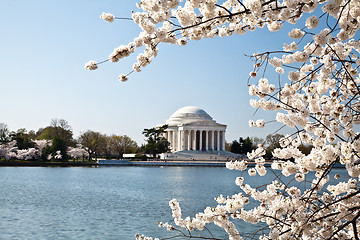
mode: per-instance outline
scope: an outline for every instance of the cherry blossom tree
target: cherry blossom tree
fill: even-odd
[[[16,158],[20,160],[35,160],[40,158],[40,154],[38,150],[34,148],[29,148],[27,149],[19,149],[17,152],[17,154]]]
[[[50,140],[34,140],[35,145],[38,150],[39,150],[40,154],[41,155],[44,148],[52,145],[52,141]]]
[[[83,159],[88,158],[88,152],[83,148],[81,144],[79,144],[75,147],[69,147],[67,153],[69,156],[75,159]]]
[[[134,53],[137,48],[145,46],[144,52],[137,54],[137,60],[133,66],[133,70],[119,76],[121,82],[127,81],[129,74],[140,71],[152,62],[163,43],[185,45],[189,41],[218,37],[229,37],[234,34],[245,34],[258,28],[266,28],[271,32],[276,32],[286,24],[292,24],[293,28],[288,34],[290,39],[284,42],[283,49],[254,54],[249,58],[254,61],[254,67],[250,71],[249,94],[255,98],[249,101],[252,107],[276,112],[276,121],[293,130],[292,134],[284,136],[279,142],[281,147],[273,150],[272,155],[277,159],[271,164],[271,168],[265,168],[264,150],[261,146],[247,155],[250,159],[255,161],[255,167],[249,167],[246,161],[227,162],[227,167],[234,170],[247,171],[250,176],[262,176],[272,171],[277,177],[265,186],[250,186],[243,177],[238,177],[235,182],[242,191],[230,197],[220,196],[216,198],[218,205],[214,207],[206,207],[204,211],[192,217],[182,218],[180,205],[175,199],[170,202],[175,224],[159,223],[159,226],[175,233],[174,238],[201,238],[196,232],[203,230],[207,224],[212,223],[224,229],[231,239],[238,239],[259,237],[261,239],[359,239],[360,225],[360,191],[358,181],[360,170],[360,134],[357,130],[360,123],[360,93],[359,62],[360,42],[357,35],[360,24],[360,2],[356,0],[173,0],[143,0],[137,5],[140,11],[132,13],[131,18],[143,31],[128,44],[116,47],[106,60],[98,62],[90,61],[85,65],[85,69],[94,70],[103,62],[115,62]],[[237,224],[242,221],[255,224],[261,222],[267,226],[254,234],[244,236],[238,231]],[[336,165],[345,167],[347,175],[341,176],[335,175],[336,184],[329,183],[331,173]],[[261,119],[248,121],[251,127],[265,127],[269,122]],[[313,147],[307,156],[298,149],[301,144],[307,144]],[[109,13],[102,13],[101,18],[111,23],[118,18]],[[257,202],[256,206],[250,209],[246,207],[251,202]],[[153,239],[138,234],[136,239]]]
[[[0,159],[9,159],[11,158],[9,154],[11,153],[9,152],[13,152],[17,150],[19,148],[15,147],[16,145],[16,141],[12,141],[5,144],[0,144]],[[16,156],[16,153],[15,154]]]
[[[9,160],[13,159],[20,160],[36,160],[40,159],[41,154],[40,150],[36,148],[32,148],[20,149],[16,146],[18,142],[14,141],[12,141],[6,144],[0,144],[0,159],[4,159]]]

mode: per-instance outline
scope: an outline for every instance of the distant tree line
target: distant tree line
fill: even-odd
[[[245,139],[241,137],[240,136],[239,141],[235,140],[230,143],[228,143],[226,147],[229,152],[240,154],[246,154],[257,148],[260,145],[262,145],[266,151],[266,153],[265,158],[269,159],[273,158],[272,153],[275,148],[281,148],[280,143],[280,139],[286,136],[279,134],[270,134],[266,136],[266,139],[264,139],[256,137],[246,137]],[[298,147],[305,155],[309,154],[313,146],[309,145],[302,144]]]
[[[24,127],[15,131],[10,131],[5,123],[0,123],[0,159],[13,160],[28,160],[57,161],[67,161],[71,159],[91,160],[93,157],[114,158],[122,158],[124,153],[135,153],[141,151],[136,142],[126,135],[108,135],[89,130],[82,133],[76,140],[73,136],[72,128],[66,120],[62,119],[52,119],[49,126],[41,128],[37,131],[27,131]]]

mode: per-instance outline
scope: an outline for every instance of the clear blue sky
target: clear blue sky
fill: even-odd
[[[266,29],[249,33],[244,36],[235,36],[224,38],[207,39],[190,43],[184,47],[162,44],[157,58],[141,72],[130,75],[129,82],[121,83],[116,79],[119,74],[129,72],[136,56],[114,63],[103,64],[97,71],[86,71],[83,65],[90,60],[100,61],[105,59],[114,48],[122,44],[126,44],[139,34],[140,28],[130,21],[118,21],[107,23],[98,17],[103,12],[111,12],[116,16],[129,17],[132,10],[137,10],[135,4],[138,0],[35,0],[3,1],[0,10],[0,28],[1,32],[0,45],[0,79],[1,101],[0,122],[7,124],[11,131],[23,128],[34,130],[48,126],[52,118],[64,118],[72,126],[75,138],[88,129],[108,134],[128,135],[140,144],[143,142],[142,130],[163,123],[179,108],[191,105],[201,107],[218,122],[227,125],[226,141],[232,141],[240,137],[253,136],[264,137],[276,128],[255,129],[248,127],[248,120],[262,118],[272,120],[274,116],[260,111],[253,117],[255,111],[249,104],[247,81],[253,63],[243,55],[268,50],[280,50],[284,41],[289,44],[292,40],[287,37],[287,27],[276,33],[271,33]]]

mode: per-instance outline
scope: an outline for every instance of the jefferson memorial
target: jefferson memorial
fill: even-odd
[[[226,125],[218,123],[207,113],[203,109],[193,106],[187,106],[176,111],[166,122],[168,126],[164,137],[169,141],[171,152],[184,151],[184,150],[203,151],[225,151],[225,137]]]

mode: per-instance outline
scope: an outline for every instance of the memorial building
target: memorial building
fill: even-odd
[[[187,106],[176,111],[166,122],[168,126],[165,135],[165,137],[170,144],[171,152],[184,151],[182,150],[205,151],[225,151],[225,137],[226,125],[218,123],[208,114],[203,109],[193,106]]]

